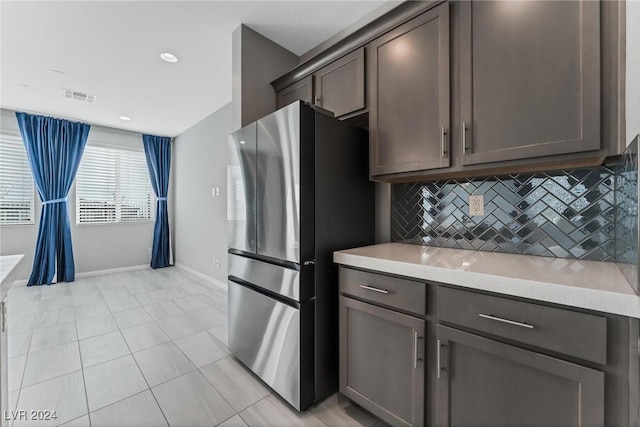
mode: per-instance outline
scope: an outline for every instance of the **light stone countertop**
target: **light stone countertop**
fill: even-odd
[[[431,247],[399,243],[386,243],[376,245],[334,252],[334,262],[343,265],[486,291],[626,316],[640,318],[640,299],[626,280],[615,263],[487,252]]]
[[[7,277],[19,263],[25,255],[8,255],[6,256],[0,256],[0,300],[4,299],[7,293],[10,284],[3,283]]]

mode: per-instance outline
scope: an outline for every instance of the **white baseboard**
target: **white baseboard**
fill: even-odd
[[[145,265],[141,265],[122,267],[117,268],[77,273],[75,276],[77,278],[89,277],[94,276],[108,274],[123,272],[139,270],[150,269],[150,265],[146,264]],[[27,285],[28,279],[21,279],[13,282],[12,286],[22,286]]]
[[[150,264],[144,264],[146,265],[141,265],[122,267],[109,269],[92,271],[86,272],[77,273],[76,278],[88,277],[106,274],[108,274],[138,270],[151,269]]]
[[[222,289],[227,291],[228,287],[226,283],[211,277],[205,274],[186,266],[182,264],[176,263],[175,266],[176,267],[203,280],[216,285]]]

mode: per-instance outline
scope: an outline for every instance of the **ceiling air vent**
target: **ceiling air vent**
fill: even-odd
[[[69,89],[64,89],[64,97],[92,104],[96,102],[97,98],[97,96],[95,95],[87,94]]]

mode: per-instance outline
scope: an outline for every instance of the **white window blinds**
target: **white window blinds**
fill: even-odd
[[[0,133],[0,225],[11,225],[34,224],[34,182],[23,143],[20,137]]]
[[[86,145],[76,179],[76,223],[103,223],[153,221],[153,204],[155,199],[147,168],[145,154],[141,151],[133,151],[90,145]]]

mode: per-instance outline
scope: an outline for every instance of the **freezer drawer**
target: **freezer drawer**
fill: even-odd
[[[235,356],[283,398],[298,410],[305,410],[314,401],[313,376],[309,377],[309,372],[313,373],[313,301],[302,304],[300,310],[233,281],[228,280],[229,348]],[[301,336],[301,331],[306,326],[309,331]]]
[[[296,301],[300,301],[300,272],[297,270],[276,265],[246,257],[229,253],[228,258],[228,275],[256,285],[278,294]]]

